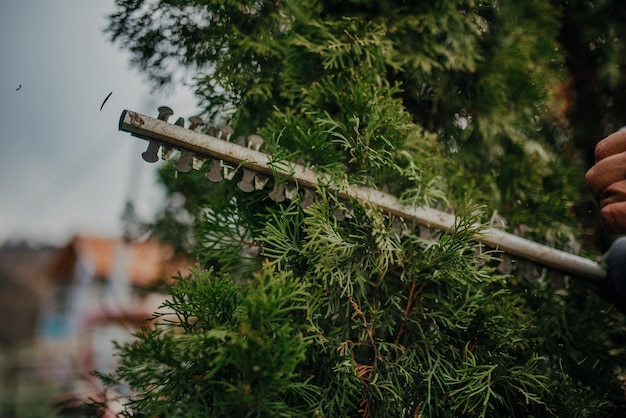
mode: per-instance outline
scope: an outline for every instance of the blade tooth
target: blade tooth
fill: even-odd
[[[347,218],[352,218],[353,208],[351,204],[347,201],[342,199],[339,199],[340,203],[341,203],[340,207],[345,214],[346,219]]]
[[[190,124],[191,125],[187,128],[193,131],[198,131],[199,128],[205,125],[205,123],[201,117],[197,116],[192,116],[188,118]]]
[[[158,120],[161,120],[167,122],[170,116],[174,113],[172,109],[169,107],[165,106],[161,106],[157,108],[158,112]]]
[[[305,188],[304,187],[303,197],[300,203],[300,208],[305,209],[315,202],[314,201],[315,194],[311,189]]]
[[[214,183],[221,182],[223,179],[222,170],[220,165],[220,161],[216,159],[210,158],[212,165],[210,170],[206,175],[207,179]]]
[[[243,174],[241,180],[237,183],[237,187],[244,192],[248,193],[253,191],[255,188],[254,184],[255,172],[246,168],[242,168]]]
[[[269,197],[273,200],[279,203],[284,201],[285,199],[285,189],[284,184],[280,183],[276,183],[273,190],[269,193]]]
[[[237,170],[237,168],[230,165],[222,160],[220,160],[220,165],[222,166],[223,170],[223,178],[227,180],[231,180],[234,176]]]
[[[200,170],[204,164],[206,160],[205,158],[197,155],[194,155],[193,159],[192,160],[192,168],[195,170]]]
[[[151,140],[149,140],[148,148],[142,154],[142,158],[147,162],[153,163],[159,160],[158,153],[159,149],[162,145],[162,143],[157,141]]]
[[[513,270],[513,265],[511,257],[507,254],[503,254],[501,258],[501,260],[497,268],[500,273],[505,274],[510,274]]]
[[[432,240],[433,238],[433,231],[429,228],[425,226],[419,225],[418,227],[419,231],[419,235],[421,239],[428,240]]]
[[[285,198],[290,200],[294,199],[297,193],[297,186],[293,184],[289,183],[285,185]]]
[[[179,160],[175,165],[175,167],[177,171],[185,173],[191,171],[191,161],[193,157],[193,152],[186,150],[181,150],[181,155]]]
[[[180,116],[174,124],[177,126],[184,127],[184,119],[181,117]]]
[[[269,177],[262,174],[256,174],[255,178],[254,179],[254,184],[255,190],[262,190],[265,186],[269,180]]]
[[[346,214],[341,208],[337,208],[333,214],[334,219],[338,221],[342,221],[346,219]]]
[[[218,138],[227,141],[229,141],[231,137],[234,133],[235,132],[233,128],[227,125],[220,125],[218,128],[219,132],[218,133]]]
[[[264,140],[260,135],[252,134],[247,137],[247,147],[256,151],[259,151],[264,144]]]
[[[536,263],[531,262],[527,262],[526,261],[524,279],[532,283],[535,283],[540,276],[541,272]]]

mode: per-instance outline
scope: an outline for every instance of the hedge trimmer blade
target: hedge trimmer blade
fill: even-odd
[[[155,162],[159,160],[158,153],[161,149],[161,158],[168,159],[176,149],[181,155],[175,166],[178,171],[183,172],[202,168],[206,163],[211,165],[206,175],[209,181],[215,182],[237,178],[237,187],[246,192],[264,189],[270,178],[277,176],[285,181],[276,181],[268,196],[276,201],[293,198],[297,193],[301,194],[300,204],[304,207],[313,201],[316,188],[321,185],[331,188],[341,200],[355,199],[366,202],[391,215],[445,232],[455,228],[455,215],[428,207],[404,205],[397,197],[372,188],[354,186],[334,187],[329,177],[302,165],[278,160],[260,150],[264,140],[258,135],[234,138],[234,130],[228,126],[207,127],[199,117],[189,118],[190,124],[188,128],[184,128],[184,120],[180,117],[174,125],[167,120],[173,113],[169,107],[160,107],[158,119],[124,109],[120,118],[119,129],[150,142],[142,156],[146,162]],[[534,242],[493,227],[476,225],[481,232],[473,237],[476,241],[515,257],[535,263],[579,277],[603,286],[608,276],[606,270],[595,261]]]

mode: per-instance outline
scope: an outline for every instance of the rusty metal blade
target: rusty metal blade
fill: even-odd
[[[189,151],[205,158],[219,159],[237,166],[242,166],[249,170],[266,175],[277,175],[300,187],[314,189],[319,185],[332,185],[329,177],[298,164],[274,160],[268,154],[209,135],[194,131],[125,109],[120,118],[119,129],[146,140],[155,141]],[[603,283],[607,276],[606,270],[595,261],[534,242],[496,228],[486,227],[473,237],[476,241],[522,259],[534,262],[598,283]],[[405,205],[395,196],[370,188],[351,186],[346,188],[335,187],[338,198],[343,199],[354,198],[371,204],[392,215],[417,222],[422,225],[444,231],[452,230],[455,226],[455,215],[437,209]]]

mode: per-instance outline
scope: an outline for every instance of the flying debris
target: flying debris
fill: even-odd
[[[106,97],[102,103],[100,109],[101,112],[105,104],[112,94],[112,90]]]
[[[21,89],[22,85],[20,84],[16,90],[17,91],[19,91]]]

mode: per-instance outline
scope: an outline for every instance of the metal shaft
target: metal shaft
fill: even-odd
[[[303,187],[314,189],[319,184],[330,185],[331,181],[329,177],[297,164],[274,160],[267,154],[232,143],[125,109],[120,118],[119,128],[136,136],[151,141],[163,143],[189,151],[201,156],[220,159],[259,173],[279,175]],[[607,272],[603,267],[592,260],[542,245],[496,228],[488,227],[473,237],[476,241],[514,256],[534,262],[602,284],[606,280]],[[346,189],[337,191],[338,197],[346,199],[350,197],[367,202],[392,215],[411,220],[428,227],[444,231],[450,231],[455,226],[455,215],[431,208],[405,205],[395,196],[370,188],[352,186]]]

